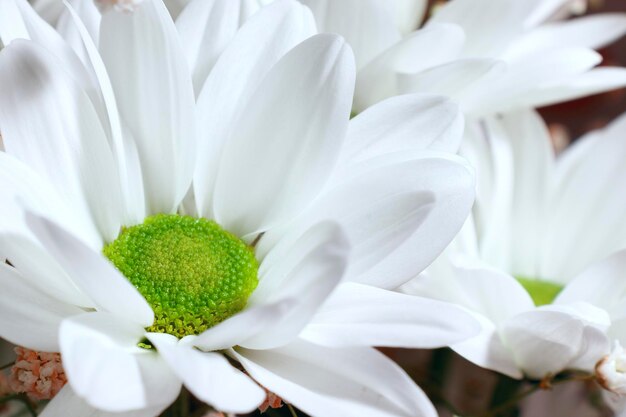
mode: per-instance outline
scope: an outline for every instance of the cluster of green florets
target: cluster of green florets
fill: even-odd
[[[155,312],[155,322],[147,331],[165,333],[180,337],[199,334],[243,309],[249,297],[258,284],[258,263],[251,248],[235,236],[224,230],[213,221],[177,215],[158,215],[147,218],[143,224],[123,229],[118,238],[103,249],[104,255],[121,271],[146,299]]]
[[[563,289],[561,285],[547,281],[523,277],[515,277],[519,283],[524,287],[531,297],[535,305],[539,307],[540,306],[551,304]]]

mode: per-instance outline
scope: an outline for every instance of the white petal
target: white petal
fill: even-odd
[[[82,309],[62,302],[46,294],[33,286],[21,276],[19,272],[5,264],[0,263],[0,284],[2,288],[0,295],[0,332],[2,337],[14,344],[45,352],[55,352],[59,351],[58,338],[58,329],[61,322],[64,318],[83,313]]]
[[[68,0],[68,6],[60,17],[56,27],[57,31],[76,53],[83,63],[89,63],[89,57],[84,45],[83,35],[79,31],[72,15],[71,8],[80,20],[92,42],[97,45],[99,42],[99,31],[101,15],[96,6],[95,1],[85,0]]]
[[[532,1],[525,1],[521,2],[513,1],[485,0],[457,0],[447,3],[437,11],[432,18],[428,21],[428,25],[446,23],[458,24],[465,32],[467,40],[464,49],[464,56],[484,58],[497,56],[514,39],[523,31],[524,19],[530,10]]]
[[[626,144],[623,139],[623,133],[626,128],[626,117],[622,116],[605,129],[591,133],[562,154],[558,161],[555,182],[555,191],[552,203],[548,209],[553,215],[548,220],[550,227],[546,250],[551,256],[545,259],[542,272],[546,278],[566,284],[592,263],[605,258],[615,251],[626,247],[626,222],[623,214],[626,209],[626,196],[620,191],[623,183],[626,179],[626,167],[623,163],[626,152]],[[596,221],[588,221],[591,217]]]
[[[59,263],[70,276],[76,285],[92,299],[98,308],[118,315],[132,322],[145,327],[152,325],[154,317],[151,307],[131,283],[117,271],[113,265],[101,255],[87,247],[79,240],[51,221],[33,214],[27,214],[27,221],[32,231],[46,249]]]
[[[593,49],[599,49],[618,39],[626,33],[626,15],[617,13],[609,14],[596,14],[562,22],[548,23],[532,30],[510,46],[509,55],[518,56],[539,49],[546,49],[575,46],[585,47]]]
[[[457,57],[464,43],[464,33],[457,25],[443,24],[433,24],[427,28],[418,30],[379,55],[359,71],[358,75],[354,100],[354,111],[359,112],[380,101],[399,94],[397,80],[397,73],[417,73],[429,68],[449,61]],[[432,48],[432,44],[437,44],[438,48]]]
[[[67,8],[69,22],[67,24],[80,38],[81,46],[85,52],[84,62],[94,75],[100,96],[98,98],[101,105],[101,119],[104,129],[110,140],[110,146],[116,161],[124,197],[126,218],[124,224],[134,224],[142,222],[146,215],[144,189],[139,157],[137,153],[136,144],[130,131],[122,126],[113,88],[103,61],[96,46],[95,38],[88,31],[77,12],[68,3]],[[86,0],[78,3],[85,8],[93,7],[93,2]],[[98,30],[100,23],[100,15],[98,11]],[[84,6],[85,1],[92,4],[90,6]]]
[[[381,2],[391,7],[391,8],[395,15],[396,21],[396,26],[404,36],[405,35],[417,29],[423,17],[428,5],[428,0],[382,0]]]
[[[176,26],[180,34],[184,51],[187,57],[192,74],[194,89],[197,96],[200,92],[208,76],[221,54],[226,48],[241,26],[256,10],[251,10],[247,5],[249,0],[193,0],[186,6],[176,20]]]
[[[535,309],[532,300],[527,292],[516,279],[509,275],[494,269],[490,269],[481,263],[470,264],[472,258],[464,259],[453,259],[453,262],[447,265],[440,265],[445,259],[437,260],[437,270],[428,269],[428,273],[416,279],[411,285],[411,293],[457,304],[492,321],[497,328],[509,319],[527,311]],[[445,266],[450,268],[447,272]]]
[[[464,92],[471,89],[475,84],[481,80],[503,72],[505,65],[502,61],[490,59],[482,59],[470,58],[468,59],[460,59],[447,63],[442,64],[416,73],[399,73],[397,83],[398,87],[398,91],[404,94],[409,93],[424,93],[441,94],[462,101]]]
[[[475,314],[475,318],[481,323],[482,327],[481,333],[475,337],[463,342],[450,346],[454,351],[466,359],[479,366],[488,369],[501,373],[515,379],[522,379],[523,373],[515,362],[513,355],[513,351],[504,345],[496,327],[492,320],[480,314]]]
[[[353,177],[343,181],[324,193],[295,223],[284,230],[267,232],[258,247],[259,254],[264,252],[283,236],[295,237],[305,228],[320,221],[329,220],[335,221],[345,230],[352,249],[347,279],[372,285],[393,289],[413,278],[436,258],[458,232],[466,218],[473,200],[474,187],[472,174],[460,159],[453,155],[424,151],[391,154],[367,162],[353,169]],[[283,238],[283,244],[288,244],[290,238]]]
[[[579,302],[587,302],[611,312],[617,313],[622,304],[626,291],[626,281],[623,274],[626,269],[626,251],[621,251],[604,260],[593,264],[586,269],[564,288],[555,300],[555,304],[563,304]]]
[[[626,69],[615,67],[601,67],[573,77],[563,77],[559,80],[557,79],[548,85],[545,85],[536,90],[531,90],[527,95],[523,95],[515,99],[509,108],[535,107],[541,107],[559,103],[609,91],[626,86]]]
[[[213,195],[218,166],[223,147],[235,126],[236,119],[256,90],[259,83],[284,54],[296,45],[316,32],[315,21],[309,10],[295,1],[278,1],[264,8],[247,22],[237,34],[216,63],[198,99],[199,143],[196,170],[194,177],[194,187],[199,213],[208,218],[213,218]]]
[[[295,305],[299,301],[292,299],[285,299],[275,303],[252,306],[209,329],[196,337],[187,337],[183,339],[181,343],[194,346],[206,351],[223,350],[244,343],[244,341],[263,333],[271,334],[277,329],[276,323],[280,322]]]
[[[84,307],[93,307],[92,302],[80,292],[50,255],[37,243],[35,238],[29,230],[24,217],[24,208],[40,213],[44,213],[52,219],[83,238],[92,238],[95,247],[99,247],[97,234],[89,235],[80,223],[78,215],[63,202],[52,186],[18,160],[0,151],[0,186],[4,200],[0,208],[0,252],[2,257],[10,259],[12,264],[23,274],[25,279],[35,287],[59,300]]]
[[[190,346],[178,345],[175,338],[167,337],[170,335],[152,333],[147,335],[150,341],[154,343],[159,353],[165,360],[195,397],[211,405],[220,411],[232,413],[250,413],[263,402],[266,396],[265,391],[246,375],[232,366],[221,353],[201,352]]]
[[[554,160],[554,153],[547,126],[539,114],[534,111],[529,110],[505,115],[502,119],[502,125],[506,134],[506,140],[510,143],[513,157],[512,165],[514,169],[514,187],[511,211],[511,250],[512,255],[511,271],[518,276],[539,278],[544,277],[542,273],[539,258],[550,257],[549,252],[542,248],[542,242],[546,240],[546,233],[549,227],[546,223],[546,206],[548,195],[552,180]],[[528,161],[533,161],[534,169],[528,169]],[[555,279],[547,275],[546,279]]]
[[[7,47],[14,39],[26,39],[35,41],[51,54],[59,58],[65,69],[69,71],[83,88],[87,88],[91,82],[89,75],[84,69],[79,58],[54,28],[44,21],[27,0],[4,0],[0,6],[0,39]],[[57,0],[59,12],[63,10],[62,2]]]
[[[75,207],[85,211],[84,217],[90,217],[105,240],[113,240],[119,231],[122,209],[120,186],[116,165],[98,117],[85,91],[59,65],[59,61],[33,42],[17,41],[3,50],[3,59],[0,64],[0,81],[5,87],[0,98],[0,115],[2,119],[3,138],[6,152],[25,162],[42,176],[48,179],[63,196]],[[26,101],[24,95],[31,98]]]
[[[347,267],[349,247],[343,231],[333,223],[320,223],[308,230],[292,244],[286,252],[277,247],[277,252],[270,252],[260,267],[260,283],[248,301],[252,305],[259,305],[291,299],[296,301],[289,310],[285,312],[275,324],[273,330],[255,335],[239,344],[251,349],[266,349],[286,344],[294,339],[340,282]]]
[[[2,1],[0,4],[0,40],[2,44],[7,45],[14,39],[30,39],[27,28],[16,2],[12,1]]]
[[[343,283],[303,331],[301,337],[315,343],[327,346],[376,346],[432,349],[442,347],[465,340],[477,334],[480,328],[476,320],[463,310],[448,303],[403,294],[355,283]]]
[[[382,155],[386,153],[399,152],[414,149],[430,149],[456,153],[461,141],[464,121],[463,116],[456,104],[443,97],[427,95],[405,95],[386,100],[368,109],[350,121],[347,137],[342,150],[340,161],[341,165],[353,163]]]
[[[471,91],[463,96],[463,107],[469,109],[475,115],[483,115],[495,112],[504,112],[522,108],[543,106],[615,88],[624,85],[624,71],[609,68],[591,69],[602,61],[602,57],[594,51],[587,48],[577,47],[565,47],[553,50],[537,50],[508,62],[507,71],[482,78]],[[594,71],[601,71],[597,76]]]
[[[137,142],[141,163],[149,213],[169,213],[174,211],[187,192],[191,182],[195,152],[195,110],[193,89],[190,74],[177,31],[163,3],[159,0],[146,0],[141,3],[133,13],[109,12],[102,17],[100,50],[112,82],[121,114]]]
[[[509,320],[502,329],[502,333],[505,344],[513,351],[516,362],[524,371],[526,375],[532,378],[542,378],[548,374],[555,374],[567,368],[568,364],[577,358],[586,343],[584,338],[586,326],[582,320],[569,314],[556,311],[535,310],[521,314]]]
[[[98,312],[88,313],[65,320],[61,325],[60,336],[61,351],[65,372],[74,391],[90,405],[99,409],[112,412],[130,411],[169,405],[177,398],[182,384],[157,352],[136,347],[145,334],[141,326],[111,314]]]
[[[396,15],[387,1],[373,0],[302,0],[300,1],[312,9],[320,32],[340,34],[348,42],[355,52],[357,68],[361,68],[379,54],[401,39],[400,31],[395,26]]]
[[[80,290],[50,253],[38,243],[37,238],[20,234],[3,234],[0,238],[0,251],[22,275],[24,280],[37,289],[61,302],[85,308],[95,308],[93,301],[84,293]]]
[[[425,395],[396,364],[382,354],[371,348],[334,349],[321,347],[300,341],[279,349],[259,351],[240,349],[233,353],[252,377],[262,385],[282,398],[307,413],[316,416],[338,415],[349,417],[377,416],[436,417],[436,411]]]
[[[39,416],[42,417],[65,417],[69,416],[92,417],[153,417],[158,415],[163,411],[163,407],[152,408],[141,410],[117,413],[108,412],[96,409],[88,404],[73,391],[71,385],[67,384],[46,406]]]
[[[240,236],[261,232],[278,223],[288,221],[305,208],[323,187],[336,161],[348,125],[355,74],[352,54],[345,42],[335,35],[318,35],[302,43],[285,55],[266,77],[249,103],[233,135],[225,146],[221,159],[215,192],[215,218],[225,228]]]

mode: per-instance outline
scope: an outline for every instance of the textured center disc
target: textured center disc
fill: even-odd
[[[516,277],[517,281],[524,287],[531,297],[536,307],[551,304],[562,290],[563,288],[561,285],[546,281],[522,277]]]
[[[177,215],[156,215],[146,219],[143,224],[123,229],[118,238],[103,249],[104,255],[117,267],[148,301],[155,313],[155,322],[147,331],[165,333],[180,337],[199,334],[243,309],[249,297],[258,284],[258,263],[251,248],[239,239],[226,231],[213,221]]]

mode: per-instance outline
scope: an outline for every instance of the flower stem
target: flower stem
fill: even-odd
[[[298,415],[296,411],[295,410],[292,405],[287,403],[287,407],[292,417],[298,417]]]

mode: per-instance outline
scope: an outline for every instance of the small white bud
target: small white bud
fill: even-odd
[[[626,395],[626,353],[618,341],[616,341],[612,352],[599,361],[596,366],[596,378],[600,385],[607,390],[620,395]]]
[[[140,4],[144,0],[95,0],[95,4],[102,14],[113,9],[114,11],[121,12],[130,13],[136,10],[136,9]]]

